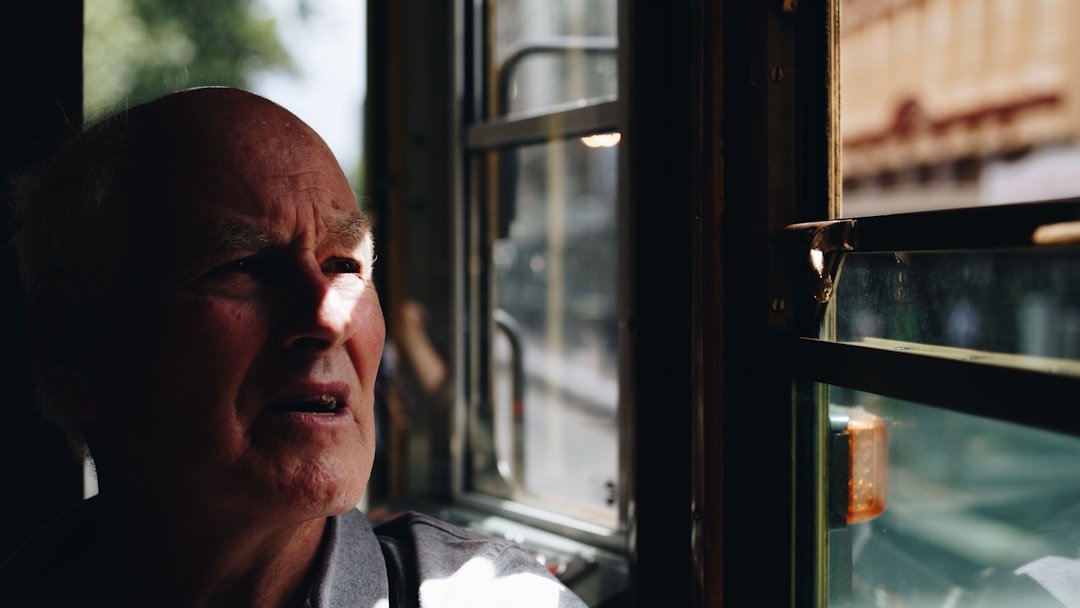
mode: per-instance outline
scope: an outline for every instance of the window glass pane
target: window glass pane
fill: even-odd
[[[174,0],[86,0],[84,14],[84,98],[86,115],[92,120],[119,106],[142,102],[177,90],[199,86],[233,86],[251,90],[278,102],[312,126],[333,150],[355,190],[359,191],[362,105],[366,63],[364,56],[365,2],[335,0],[313,3],[300,0],[221,0],[213,2],[178,2]]]
[[[496,333],[492,349],[492,407],[473,420],[473,478],[477,488],[612,528],[617,520],[618,441],[616,415],[618,399],[616,353],[616,269],[615,186],[617,146],[590,147],[575,139],[516,148],[500,156],[500,173],[507,188],[499,197],[499,215],[490,263]]]
[[[583,2],[563,0],[498,0],[494,6],[494,49],[490,68],[494,109],[496,115],[532,113],[557,107],[612,99],[616,94],[616,4],[614,0],[591,0]]]
[[[843,213],[846,217],[928,209],[1074,197],[1080,195],[1080,90],[1075,85],[1080,56],[1076,48],[1075,24],[1080,23],[1080,3],[1064,0],[940,0],[885,2],[877,0],[842,0],[841,76],[844,186]]]
[[[1058,607],[1074,602],[1080,569],[1080,458],[1080,439],[829,386],[831,404],[862,408],[886,420],[888,432],[888,492],[885,510],[878,518],[830,531],[830,606],[881,606],[1013,608]]]
[[[822,335],[844,341],[921,343],[936,346],[1025,356],[1023,363],[1034,363],[1033,357],[1080,360],[1080,252],[1073,248],[1048,248],[969,252],[920,252],[854,253],[845,255],[837,277],[829,324]]]
[[[88,114],[94,115],[121,104],[141,101],[187,87],[212,85],[249,86],[254,75],[262,71],[287,69],[293,65],[292,57],[282,40],[281,29],[266,5],[245,0],[188,3],[163,0],[86,0],[84,14],[84,96]]]

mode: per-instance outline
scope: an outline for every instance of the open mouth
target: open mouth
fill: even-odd
[[[308,399],[300,399],[284,401],[267,407],[266,411],[274,413],[287,413],[291,412],[302,413],[325,414],[334,414],[339,412],[345,408],[345,404],[334,396],[330,395],[322,395]]]

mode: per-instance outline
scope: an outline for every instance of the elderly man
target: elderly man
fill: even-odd
[[[18,205],[23,224],[16,243],[29,296],[31,353],[47,413],[90,449],[99,473],[100,493],[43,531],[8,562],[0,574],[0,605],[16,605],[435,606],[580,606],[581,602],[526,553],[510,543],[487,540],[415,513],[373,529],[358,510],[374,457],[373,389],[384,340],[384,323],[371,275],[374,258],[370,227],[332,153],[314,131],[286,110],[258,96],[237,89],[207,88],[176,93],[114,115],[82,134],[40,173],[24,181]]]

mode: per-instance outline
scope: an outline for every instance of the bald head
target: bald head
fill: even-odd
[[[227,88],[202,88],[175,93],[132,109],[129,114],[133,150],[144,166],[166,176],[183,178],[184,171],[198,167],[212,167],[223,163],[229,166],[257,160],[262,151],[293,148],[307,152],[330,153],[318,135],[297,117],[280,106],[266,99],[242,90]]]
[[[259,164],[267,162],[267,151],[293,150],[291,161],[301,166],[312,156],[333,155],[320,137],[296,116],[271,101],[247,91],[222,87],[209,87],[177,92],[111,115],[76,137],[50,163],[37,172],[26,176],[16,185],[15,212],[20,228],[15,240],[23,282],[29,289],[44,278],[59,274],[88,284],[87,289],[112,283],[125,248],[134,244],[130,237],[156,239],[159,226],[144,225],[144,221],[157,216],[163,205],[185,204],[185,199],[208,196],[205,174],[209,169],[224,177],[232,171],[260,171]]]
[[[86,309],[111,309],[117,301],[154,287],[161,280],[163,260],[180,258],[187,243],[204,241],[209,228],[195,221],[191,208],[210,209],[227,200],[242,205],[286,191],[333,199],[336,206],[357,206],[339,165],[322,139],[296,116],[275,103],[244,90],[213,87],[180,91],[106,117],[69,142],[47,165],[18,181],[13,199],[18,229],[15,241],[22,278],[34,304],[34,294],[42,285],[62,281]],[[44,395],[46,413],[57,420],[62,409],[47,405],[56,400]],[[48,381],[37,384],[47,393]]]

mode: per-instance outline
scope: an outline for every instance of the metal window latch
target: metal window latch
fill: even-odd
[[[800,247],[806,246],[806,260],[811,294],[816,303],[827,303],[833,293],[833,280],[838,260],[837,256],[829,255],[842,251],[849,251],[855,249],[855,233],[856,221],[850,219],[793,224],[786,227],[786,231],[799,239]]]

